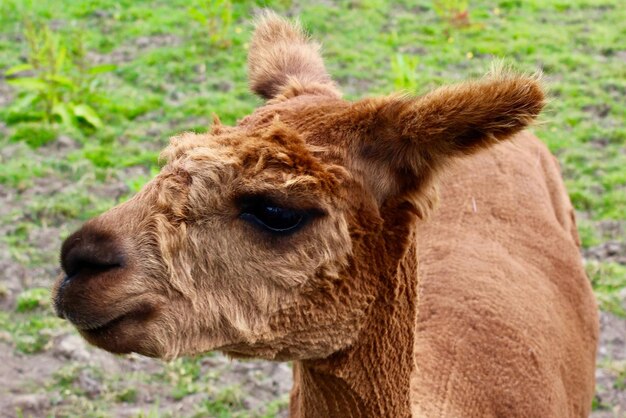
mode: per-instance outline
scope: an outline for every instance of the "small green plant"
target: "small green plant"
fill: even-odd
[[[56,139],[57,133],[55,129],[50,125],[37,123],[24,123],[18,125],[10,136],[10,140],[13,142],[24,142],[33,148],[37,148],[50,142]]]
[[[117,400],[126,403],[132,403],[136,402],[138,393],[136,388],[127,388],[117,394],[116,397]]]
[[[203,401],[194,417],[198,417],[210,416],[218,418],[230,418],[247,416],[247,414],[243,414],[241,410],[243,406],[242,394],[240,388],[236,386],[230,386],[213,393],[209,393],[209,399]]]
[[[103,168],[107,168],[115,166],[112,156],[113,153],[112,146],[108,145],[99,145],[101,146],[90,147],[84,151],[84,157],[91,161],[96,167]]]
[[[29,112],[33,107],[42,109],[28,118],[40,119],[47,123],[60,122],[66,125],[80,127],[85,125],[96,129],[102,127],[102,122],[98,114],[88,102],[94,97],[95,76],[116,68],[111,65],[88,66],[82,35],[77,30],[71,35],[71,41],[52,31],[48,26],[24,20],[24,34],[28,47],[27,63],[15,66],[5,71],[6,82],[22,91],[12,108],[13,113]]]
[[[199,381],[201,377],[200,373],[201,365],[201,358],[191,358],[189,359],[177,359],[168,364],[165,369],[162,377],[170,384],[173,386],[172,392],[172,396],[175,400],[179,400],[190,394],[197,393],[200,388]]]
[[[51,316],[36,314],[25,317],[18,317],[16,321],[15,318],[0,316],[0,329],[6,330],[11,334],[13,343],[17,351],[27,354],[31,354],[36,353],[44,349],[51,339],[62,327],[62,320]]]
[[[38,308],[44,308],[50,306],[50,293],[49,289],[45,288],[33,288],[23,291],[17,298],[17,304],[16,308],[17,312],[25,312],[34,310]]]
[[[71,389],[74,383],[78,378],[81,372],[84,368],[84,366],[80,364],[74,363],[70,363],[57,370],[53,375],[54,385],[60,389],[65,390]]]
[[[200,0],[198,7],[191,7],[189,10],[190,17],[198,22],[207,29],[209,37],[210,44],[221,48],[228,48],[231,44],[230,34],[233,21],[233,5],[231,0]]]
[[[272,401],[266,405],[265,413],[260,418],[272,418],[278,416],[280,412],[287,409],[289,404],[289,397],[284,395],[280,398]]]
[[[451,27],[462,28],[471,26],[469,15],[469,1],[465,0],[433,0],[433,6],[435,11],[441,19],[445,20]]]
[[[621,317],[626,317],[626,304],[619,292],[626,287],[626,267],[616,263],[588,261],[585,267],[601,309],[612,313]]]
[[[614,368],[616,372],[616,379],[613,385],[614,388],[620,391],[626,390],[626,361],[622,361],[614,363]]]
[[[255,2],[258,7],[265,8],[270,8],[274,10],[289,10],[293,4],[293,0],[256,0]]]
[[[147,411],[141,411],[134,416],[134,418],[158,418],[162,416],[160,412],[159,400],[157,399],[155,404],[151,406],[149,410]]]
[[[391,58],[391,65],[394,87],[397,90],[405,90],[413,92],[417,89],[417,75],[418,57],[401,54],[397,54]]]
[[[606,405],[602,402],[597,393],[592,400],[592,411],[599,411],[608,409]]]

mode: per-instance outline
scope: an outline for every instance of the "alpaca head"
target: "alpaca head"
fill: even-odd
[[[471,153],[513,135],[530,123],[543,107],[543,95],[536,79],[499,72],[479,81],[440,89],[421,97],[392,96],[351,102],[342,99],[325,69],[316,44],[306,38],[299,27],[267,12],[257,26],[250,49],[249,65],[252,90],[269,101],[234,127],[220,125],[217,118],[210,133],[175,136],[162,154],[166,166],[135,197],[88,222],[64,242],[61,257],[64,274],[55,282],[54,301],[57,312],[74,324],[88,341],[114,353],[134,352],[166,358],[218,349],[234,356],[285,359],[321,358],[350,345],[356,338],[377,294],[377,275],[394,263],[381,249],[388,234],[394,233],[396,245],[402,246],[405,227],[431,207],[433,178],[455,156]]]

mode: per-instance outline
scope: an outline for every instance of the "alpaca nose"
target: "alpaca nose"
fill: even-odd
[[[125,267],[126,257],[123,250],[112,234],[87,224],[79,230],[71,235],[64,241],[61,251],[61,264],[62,268],[65,273],[64,283],[77,280],[85,280],[111,270]]]

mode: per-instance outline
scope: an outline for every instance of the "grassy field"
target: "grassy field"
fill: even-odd
[[[577,210],[584,257],[603,314],[594,417],[626,417],[626,124],[626,9],[619,0],[510,0],[469,2],[468,14],[460,1],[403,0],[391,3],[380,0],[270,1],[184,0],[0,0],[0,339],[0,408],[3,416],[120,416],[143,417],[190,416],[273,416],[284,413],[289,382],[288,366],[258,363],[232,363],[218,355],[181,360],[166,365],[136,356],[117,358],[85,346],[66,323],[54,317],[49,304],[49,287],[57,272],[60,241],[85,220],[128,198],[159,170],[158,154],[175,132],[208,130],[213,112],[230,125],[262,103],[247,90],[245,62],[254,11],[266,6],[290,16],[299,15],[306,28],[323,43],[327,66],[349,99],[401,89],[420,94],[440,85],[483,75],[493,60],[501,58],[523,72],[543,71],[552,101],[534,130],[560,160],[568,191]]]

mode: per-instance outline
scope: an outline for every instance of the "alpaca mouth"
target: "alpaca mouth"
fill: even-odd
[[[150,323],[158,313],[158,309],[152,304],[145,303],[135,308],[119,315],[112,317],[108,320],[99,322],[95,321],[88,325],[84,322],[81,326],[77,326],[80,333],[89,343],[110,352],[117,354],[126,354],[131,352],[135,352],[152,357],[158,357],[160,353],[158,346],[153,343],[148,331]]]
[[[104,338],[108,338],[115,334],[118,331],[129,325],[137,325],[144,322],[146,320],[153,314],[154,309],[150,304],[144,303],[137,308],[115,316],[103,322],[96,322],[98,321],[78,324],[74,323],[80,333],[87,337],[94,339]]]
[[[82,332],[87,332],[95,334],[109,330],[117,325],[125,319],[133,314],[133,312],[129,312],[115,317],[112,319],[107,321],[100,324],[96,323],[87,325],[75,325],[78,330]]]

